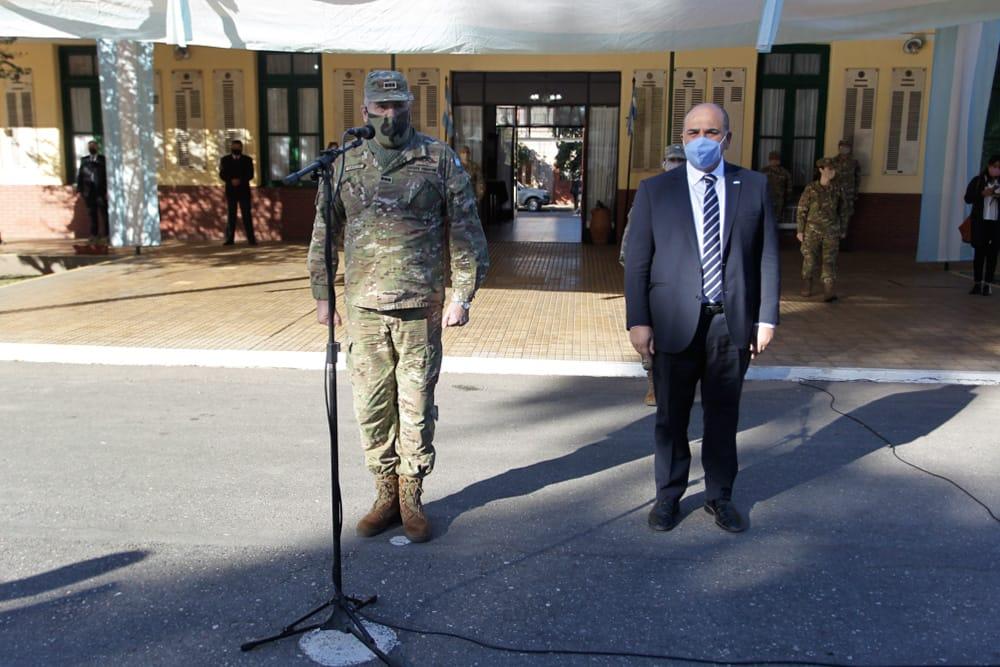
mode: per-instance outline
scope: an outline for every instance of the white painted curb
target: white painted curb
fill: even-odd
[[[212,368],[264,368],[310,370],[323,370],[325,356],[323,352],[187,349],[8,343],[0,343],[0,361],[129,366],[190,366]],[[862,381],[882,383],[1000,385],[1000,372],[905,369],[767,366],[751,366],[746,379],[760,381]],[[442,366],[443,373],[545,376],[643,378],[646,374],[638,363],[562,360],[460,357],[445,357]],[[345,357],[342,353],[338,361],[338,370],[346,370]]]

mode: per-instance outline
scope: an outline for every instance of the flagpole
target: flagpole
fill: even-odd
[[[627,225],[628,215],[630,208],[632,159],[635,129],[634,125],[637,118],[636,91],[636,80],[633,76],[632,81],[631,99],[627,125],[627,129],[629,137],[629,145],[627,165],[627,169],[625,211],[625,225]],[[622,233],[619,238],[620,241],[624,236],[624,224]]]

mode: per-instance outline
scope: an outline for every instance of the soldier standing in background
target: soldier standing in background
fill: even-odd
[[[667,146],[661,168],[666,172],[685,164],[686,157],[682,143]],[[647,392],[644,401],[647,406],[655,407],[656,403],[652,372],[652,359],[645,358],[641,361],[643,368],[647,374]],[[619,258],[619,263],[624,267],[629,225],[627,223],[623,235]]]
[[[837,174],[837,181],[844,193],[848,208],[844,220],[844,231],[845,239],[848,224],[853,216],[860,186],[861,170],[859,162],[852,155],[852,142],[847,138],[840,140],[838,147],[838,154],[834,159],[834,164]]]
[[[769,196],[776,221],[779,225],[783,222],[785,207],[791,200],[792,194],[792,174],[781,165],[781,156],[779,151],[771,151],[769,155],[767,166],[759,170],[767,176]]]
[[[344,156],[344,185],[333,207],[333,234],[344,239],[347,360],[367,467],[375,475],[376,498],[372,508],[356,525],[359,536],[376,536],[401,519],[406,535],[415,543],[431,539],[431,528],[421,504],[422,479],[432,471],[435,458],[433,439],[437,410],[433,400],[442,357],[441,327],[466,325],[472,300],[488,269],[487,244],[477,212],[475,190],[457,155],[445,144],[415,131],[410,124],[411,97],[405,77],[397,71],[372,71],[365,80],[363,119],[375,129],[375,137]],[[317,302],[317,320],[326,325],[331,314],[323,254],[326,229],[323,219],[324,195],[320,188],[308,261],[312,292]],[[452,302],[445,307],[446,255],[451,254]],[[341,323],[335,307],[332,314],[335,324]],[[334,272],[339,259],[333,256]]]
[[[471,149],[467,146],[463,146],[460,150],[459,154],[462,167],[468,175],[473,187],[477,202],[480,201],[485,193],[485,183],[480,165],[472,160],[472,156]]]
[[[799,201],[797,211],[797,237],[800,242],[803,258],[801,295],[805,297],[811,296],[813,275],[817,259],[822,258],[821,280],[824,286],[824,302],[836,301],[835,284],[837,273],[836,265],[840,240],[846,236],[848,204],[842,187],[832,181],[838,176],[833,159],[823,158],[816,163],[821,178],[807,185]]]

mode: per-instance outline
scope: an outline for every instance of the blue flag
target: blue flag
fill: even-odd
[[[446,143],[450,143],[454,135],[454,126],[452,118],[452,107],[450,87],[447,76],[445,79],[445,107],[442,119],[445,135],[445,139]]]
[[[630,108],[628,113],[627,122],[627,132],[629,136],[633,135],[634,130],[638,115],[637,102],[637,96],[636,92],[635,79],[633,79]]]

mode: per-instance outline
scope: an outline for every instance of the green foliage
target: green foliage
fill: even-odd
[[[21,75],[25,73],[25,70],[14,62],[14,54],[0,48],[0,79],[10,79],[17,80]],[[0,38],[0,46],[12,44],[16,38]]]

